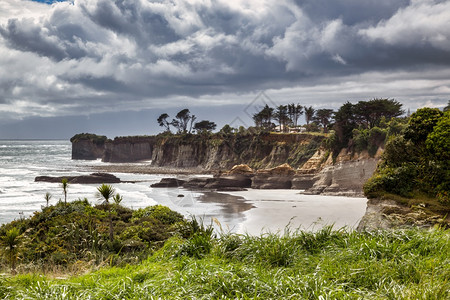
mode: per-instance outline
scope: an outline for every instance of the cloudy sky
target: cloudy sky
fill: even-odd
[[[424,106],[444,108],[450,98],[450,1],[430,0],[279,0],[78,0],[47,3],[25,0],[0,0],[0,138],[67,138],[78,132],[91,132],[109,135],[152,134],[160,131],[155,119],[164,111],[172,116],[186,106],[200,119],[214,120],[220,127],[227,123],[234,125],[252,125],[247,115],[265,102],[274,105],[294,102],[318,108],[337,108],[346,101],[355,102],[379,97],[396,99],[412,111]]]

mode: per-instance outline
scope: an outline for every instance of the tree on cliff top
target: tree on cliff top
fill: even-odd
[[[189,109],[184,109],[180,111],[179,111],[175,117],[176,118],[172,120],[171,125],[177,128],[177,132],[180,133],[186,133],[189,122],[190,120],[192,126],[192,122],[197,118],[193,115],[191,116]]]
[[[287,126],[290,120],[289,121],[288,110],[288,106],[284,105],[279,105],[276,109],[274,116],[277,121],[278,121],[280,127],[280,131],[287,131]]]
[[[328,127],[330,123],[331,118],[333,114],[333,110],[331,109],[319,109],[318,111],[317,109],[314,119],[315,121],[322,125],[323,129],[323,132],[326,133],[328,132]]]
[[[170,116],[166,113],[162,113],[158,118],[157,121],[160,127],[165,127],[167,132],[170,132],[170,127],[171,123],[167,120],[169,117]]]
[[[397,117],[403,114],[404,112],[401,108],[402,104],[392,99],[374,99],[369,101],[360,101],[354,106],[355,114],[358,119],[358,123],[359,123],[368,128],[379,126],[382,117],[385,117],[387,121],[394,117]]]
[[[291,121],[295,128],[298,124],[298,119],[303,113],[303,106],[299,104],[296,104],[292,103],[287,106],[288,108],[288,114]]]
[[[256,127],[262,127],[266,129],[270,129],[272,126],[272,120],[274,117],[274,109],[270,107],[266,104],[261,111],[258,112],[253,115],[253,119],[255,123]]]
[[[196,123],[195,122],[194,129],[197,133],[202,134],[210,132],[216,128],[216,124],[214,122],[206,121],[208,120],[204,120]]]
[[[313,120],[315,112],[315,110],[311,105],[310,107],[306,107],[304,108],[305,114],[305,116],[306,124],[309,125],[309,123]]]

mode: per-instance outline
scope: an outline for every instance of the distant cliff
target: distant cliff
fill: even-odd
[[[88,133],[82,133],[74,136],[69,140],[72,142],[72,159],[81,160],[95,160],[99,158],[102,158],[104,154],[105,144],[107,140],[107,137]]]
[[[117,137],[113,140],[104,140],[101,144],[92,136],[82,138],[75,136],[72,140],[72,159],[92,159],[101,158],[105,162],[133,162],[147,160],[152,160],[152,166],[159,167],[196,168],[207,170],[213,170],[228,169],[237,164],[245,163],[254,168],[267,168],[276,166],[287,162],[294,167],[299,167],[313,155],[319,147],[324,136],[307,134],[280,134],[267,133],[263,134],[249,134],[243,135],[235,134],[224,136],[218,134],[206,135],[195,135],[191,134],[181,135],[170,135],[123,137]]]
[[[132,137],[117,137],[113,140],[107,141],[104,146],[104,152],[102,156],[102,162],[132,162],[148,160],[152,159],[153,150],[157,142],[156,137],[152,136],[136,136]]]

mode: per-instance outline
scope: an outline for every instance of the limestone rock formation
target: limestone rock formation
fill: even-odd
[[[252,180],[252,188],[259,189],[290,189],[292,186],[292,178],[296,172],[289,164],[285,163],[276,167],[268,169],[258,170]]]
[[[255,171],[246,164],[240,164],[232,167],[230,171],[225,172],[226,175],[242,175],[253,176],[255,172]]]
[[[344,149],[338,156],[334,165],[326,165],[314,178],[315,184],[304,193],[311,194],[333,195],[350,196],[363,196],[363,192],[362,188],[364,184],[372,175],[376,168],[378,162],[378,158],[371,158],[364,152],[357,156],[351,157]]]

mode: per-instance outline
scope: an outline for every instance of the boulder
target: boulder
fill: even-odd
[[[255,175],[252,179],[252,183],[251,187],[257,189],[291,189],[292,185],[292,179],[296,172],[289,164],[286,163],[279,166],[270,169],[266,169],[258,170]]]
[[[46,176],[39,176],[35,178],[35,182],[44,182],[61,183],[62,179],[66,178],[70,184],[96,184],[119,183],[122,181],[113,174],[105,173],[93,173],[89,175],[73,176],[62,176],[58,177]]]
[[[214,180],[213,178],[207,177],[195,177],[186,181],[183,185],[184,188],[197,189],[201,189],[205,188],[206,184]]]
[[[172,187],[182,187],[183,185],[186,181],[184,180],[179,179],[175,178],[162,178],[160,181],[160,182],[152,184],[151,187],[161,187],[165,188]]]
[[[242,191],[247,191],[247,189],[238,187],[220,187],[222,188],[217,188],[217,191],[227,192]]]
[[[245,164],[240,164],[232,167],[230,171],[226,172],[225,175],[242,175],[253,176],[254,174],[254,170],[247,165]]]
[[[315,180],[314,178],[314,174],[305,174],[301,175],[295,175],[292,179],[292,184],[291,188],[293,189],[304,190],[311,188],[314,184]]]
[[[270,169],[266,169],[258,170],[256,173],[256,175],[278,175],[291,176],[295,174],[297,172],[288,164],[286,163]]]
[[[292,177],[290,176],[262,176],[260,175],[253,178],[251,187],[255,189],[291,189],[292,185]]]
[[[214,178],[205,185],[205,188],[214,189],[222,188],[226,187],[243,188],[250,187],[252,182],[250,178],[244,175],[235,175],[233,176],[223,176]]]

